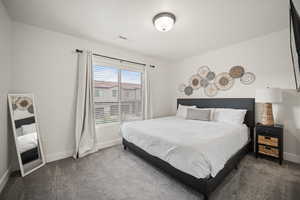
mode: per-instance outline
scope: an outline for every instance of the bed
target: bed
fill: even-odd
[[[246,109],[247,111],[243,125],[231,125],[224,123],[198,121],[196,120],[187,120],[176,117],[171,117],[149,120],[124,123],[121,129],[123,137],[123,144],[125,149],[128,148],[138,155],[184,183],[190,186],[203,194],[205,199],[208,199],[209,195],[221,182],[228,173],[237,166],[239,162],[248,152],[253,151],[253,137],[255,109],[254,99],[250,98],[235,98],[217,99],[177,99],[177,105],[194,105],[200,108],[223,108]]]
[[[38,144],[37,139],[38,141],[37,134],[38,133],[34,132],[32,133],[31,133],[23,135],[17,137],[17,141],[19,146],[19,151],[21,154],[32,149],[37,148]]]
[[[23,135],[18,135],[17,139],[20,153],[21,155],[21,159],[23,164],[26,164],[33,161],[38,159],[39,158],[37,134],[38,133],[34,132],[29,134]],[[33,117],[29,117],[23,119],[15,120],[15,124],[17,135],[21,128],[24,125],[34,124],[35,122],[35,118]]]

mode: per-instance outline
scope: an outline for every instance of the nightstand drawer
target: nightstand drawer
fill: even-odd
[[[259,144],[263,144],[273,146],[278,147],[278,138],[274,137],[266,136],[258,135],[258,142]]]
[[[281,133],[282,132],[282,128],[273,127],[263,126],[257,126],[256,128],[256,132],[259,133],[270,135],[274,135],[274,134],[276,135]]]
[[[279,156],[279,150],[276,148],[269,147],[262,145],[258,145],[258,149],[259,153],[271,156],[278,158]]]

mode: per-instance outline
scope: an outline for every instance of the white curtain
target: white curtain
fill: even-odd
[[[145,119],[152,119],[153,117],[153,110],[151,88],[151,73],[153,69],[149,66],[145,66]]]
[[[78,83],[77,96],[76,111],[75,132],[75,136],[76,148],[73,157],[75,158],[82,157],[86,155],[96,151],[96,137],[95,124],[93,102],[93,80],[92,57],[92,53],[89,51],[85,51],[82,53],[78,54]]]

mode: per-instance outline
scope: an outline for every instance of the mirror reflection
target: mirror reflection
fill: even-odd
[[[33,95],[27,94],[23,95],[9,95],[10,111],[13,124],[13,129],[14,133],[17,152],[22,176],[24,176],[33,171],[41,166],[45,163],[42,151],[35,112],[35,109],[33,99]]]

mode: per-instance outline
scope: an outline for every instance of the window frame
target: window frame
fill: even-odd
[[[93,85],[92,83],[93,90],[93,92],[95,87],[94,82],[94,68],[95,66],[116,68],[118,71],[118,93],[117,91],[118,96],[119,114],[118,121],[114,122],[100,123],[95,123],[96,126],[104,126],[111,125],[120,124],[125,121],[123,120],[122,119],[122,111],[121,107],[122,103],[127,101],[122,101],[122,91],[121,84],[122,86],[121,77],[122,79],[121,74],[122,70],[125,70],[135,72],[140,72],[141,74],[141,105],[141,111],[142,113],[141,120],[144,120],[146,115],[145,110],[146,105],[144,104],[146,103],[145,98],[145,66],[126,62],[127,61],[121,61],[113,59],[106,58],[95,55],[93,55],[92,64],[93,70],[92,68]],[[94,100],[93,98],[94,106],[95,104]],[[95,107],[93,110],[95,111]],[[93,96],[94,98],[94,93]]]

